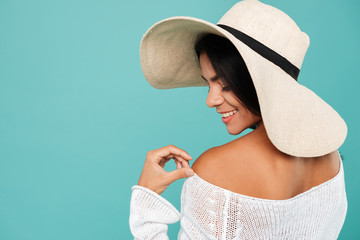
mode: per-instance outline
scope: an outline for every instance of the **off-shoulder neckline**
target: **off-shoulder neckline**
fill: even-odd
[[[338,173],[332,178],[324,182],[305,191],[293,197],[286,199],[277,200],[273,199],[269,199],[254,197],[247,195],[242,194],[231,191],[208,182],[195,173],[194,174],[193,176],[188,178],[189,179],[194,178],[194,177],[206,184],[212,186],[217,189],[221,190],[225,192],[233,195],[240,198],[244,198],[252,200],[268,202],[278,202],[278,203],[282,202],[282,203],[296,200],[301,198],[312,193],[313,192],[326,186],[337,180],[343,172],[343,166],[342,159],[339,153],[338,151],[338,153],[340,161],[340,165]]]

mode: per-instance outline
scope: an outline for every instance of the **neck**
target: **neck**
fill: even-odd
[[[268,138],[268,136],[266,132],[266,130],[264,126],[263,120],[262,119],[257,123],[256,124],[256,128],[252,131],[250,136],[254,137],[258,139],[261,138],[259,139],[264,139],[266,141],[271,141]]]
[[[267,149],[271,151],[272,152],[280,153],[280,151],[273,145],[268,136],[263,122],[261,119],[256,125],[256,129],[251,132],[251,135],[248,136],[254,141],[254,143],[262,145],[264,148],[262,149]]]

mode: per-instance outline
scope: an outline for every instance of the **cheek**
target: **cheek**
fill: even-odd
[[[226,99],[227,99],[227,102],[231,105],[235,107],[240,111],[242,111],[246,109],[246,108],[240,100],[233,94],[229,94]]]

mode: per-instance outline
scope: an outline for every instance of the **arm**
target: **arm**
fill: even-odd
[[[193,158],[183,150],[172,145],[171,145],[154,150],[150,151],[147,153],[143,169],[138,184],[132,187],[132,193],[130,207],[130,217],[129,219],[130,229],[135,239],[159,239],[157,240],[169,239],[167,235],[168,224],[174,223],[180,220],[180,214],[172,204],[162,197],[160,195],[170,184],[179,179],[192,176],[194,173],[187,162]],[[178,169],[167,173],[164,169],[165,164],[171,159],[175,159]]]
[[[174,206],[164,198],[158,194],[152,191],[147,188],[137,185],[132,187],[132,193],[130,205],[130,217],[129,219],[130,229],[135,239],[147,239],[168,240],[167,232],[168,228],[167,224],[172,224],[180,220],[180,214]]]

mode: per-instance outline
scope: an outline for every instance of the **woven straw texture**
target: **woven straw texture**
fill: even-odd
[[[269,138],[279,150],[292,156],[305,157],[313,157],[325,155],[338,149],[344,143],[347,133],[347,127],[344,121],[336,111],[312,91],[306,87],[300,84],[278,66],[263,57],[222,28],[203,20],[189,17],[173,17],[154,24],[143,37],[140,47],[140,53],[142,69],[145,77],[153,87],[163,89],[183,87],[205,86],[204,81],[200,79],[201,73],[197,57],[194,50],[194,44],[203,34],[212,33],[228,38],[236,47],[244,60],[254,83],[259,101],[263,122]],[[278,9],[255,0],[245,0],[236,4],[220,19],[219,23],[239,30],[250,36],[276,52],[300,69],[310,42],[308,37],[288,15]]]

